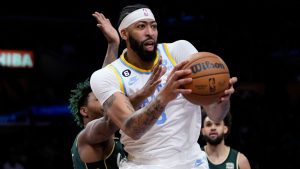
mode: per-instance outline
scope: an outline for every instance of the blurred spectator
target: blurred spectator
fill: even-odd
[[[3,163],[3,167],[1,168],[6,169],[24,169],[24,167],[20,162],[20,160],[18,154],[15,149],[16,148],[10,148],[9,150],[8,157],[7,161]]]

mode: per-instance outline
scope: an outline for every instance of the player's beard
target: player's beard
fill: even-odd
[[[221,143],[224,138],[224,134],[222,134],[220,135],[215,138],[213,138],[213,139],[208,136],[204,135],[203,136],[204,140],[210,144],[213,145],[217,145]]]
[[[138,41],[131,36],[129,34],[129,42],[131,47],[143,61],[147,62],[151,62],[155,60],[156,57],[157,43],[155,40],[154,47],[153,51],[148,51],[144,50],[144,45],[145,41],[150,40],[148,39],[147,39],[139,43]]]

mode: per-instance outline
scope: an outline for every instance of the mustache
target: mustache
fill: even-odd
[[[147,43],[145,42],[149,40],[155,41],[153,42],[156,43],[156,41],[152,38],[147,38],[147,39],[141,42],[141,44]]]

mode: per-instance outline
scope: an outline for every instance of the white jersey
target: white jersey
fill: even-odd
[[[133,157],[138,157],[143,159],[162,158],[166,158],[171,156],[184,150],[190,149],[191,146],[196,144],[200,134],[201,124],[201,107],[188,102],[181,94],[174,100],[169,102],[161,116],[150,130],[145,133],[140,139],[134,140],[121,131],[121,141],[124,145],[125,150]],[[94,93],[101,103],[104,103],[114,92],[121,92],[128,96],[131,95],[144,86],[151,74],[151,70],[143,70],[127,62],[122,54],[119,59],[115,61],[111,64],[93,73],[91,77],[91,86]],[[173,45],[169,44],[158,44],[158,55],[162,56],[162,65],[166,67],[167,71],[163,77],[154,94],[143,101],[142,107],[149,104],[165,84],[168,75],[175,65],[183,60],[191,54],[198,51],[193,46],[189,46],[192,50],[188,53],[183,54],[185,49],[179,49]],[[176,41],[178,46],[191,45],[186,41]],[[182,53],[179,56],[176,50]],[[155,61],[157,63],[158,56]]]

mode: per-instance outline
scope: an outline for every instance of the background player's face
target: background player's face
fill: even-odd
[[[143,20],[135,23],[128,28],[128,38],[130,46],[139,56],[143,61],[154,61],[155,57],[156,57],[157,41],[158,32],[157,29],[157,24],[155,21],[151,20]]]
[[[98,118],[103,116],[103,110],[100,103],[94,94],[94,93],[91,92],[88,97],[87,107],[89,116],[94,119]]]
[[[224,121],[219,122],[215,122],[210,119],[208,118],[210,117],[207,117],[204,119],[202,131],[203,137],[205,140],[207,142],[213,145],[217,145],[218,144],[224,139],[224,135],[228,132],[228,130],[227,126],[224,125]]]

